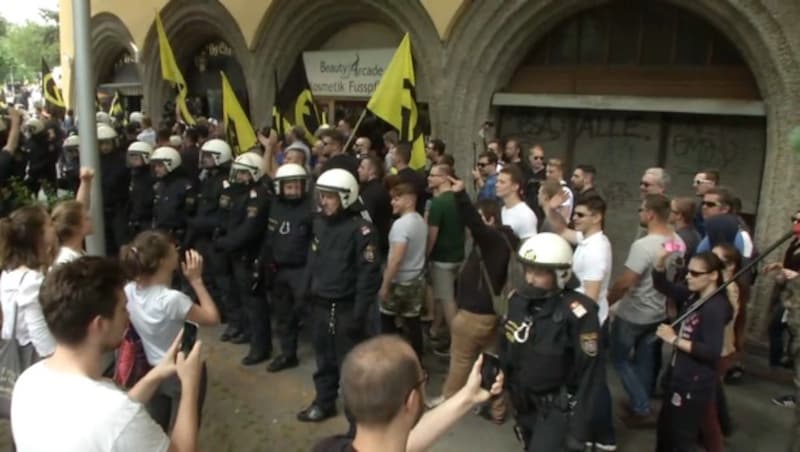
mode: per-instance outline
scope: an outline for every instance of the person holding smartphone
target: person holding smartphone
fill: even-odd
[[[197,296],[198,303],[194,304],[188,296],[170,288],[174,273],[179,265],[178,251],[169,236],[159,231],[147,231],[139,234],[132,243],[123,247],[120,258],[123,267],[131,280],[125,287],[131,324],[140,337],[149,365],[155,366],[162,361],[170,346],[188,321],[203,326],[213,326],[219,324],[220,318],[216,305],[202,281],[203,258],[194,250],[187,251],[181,267],[184,275]],[[147,404],[147,411],[166,433],[173,424],[181,396],[181,387],[178,378],[172,377],[163,381]],[[206,383],[204,367],[201,381],[198,410],[202,410]]]

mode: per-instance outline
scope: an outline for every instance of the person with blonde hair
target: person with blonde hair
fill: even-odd
[[[59,243],[59,250],[54,264],[60,264],[72,261],[84,255],[84,239],[93,233],[93,227],[89,211],[90,207],[91,187],[94,171],[90,168],[81,168],[80,173],[81,182],[75,200],[64,201],[56,205],[52,212],[51,217]]]

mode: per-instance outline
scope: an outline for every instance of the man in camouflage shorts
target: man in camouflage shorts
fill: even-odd
[[[427,233],[427,226],[423,218],[416,210],[417,195],[413,187],[406,183],[400,183],[390,190],[393,213],[399,217],[394,222],[389,233],[389,251],[379,295],[381,318],[381,332],[386,334],[401,333],[410,343],[421,359],[422,353],[422,329],[420,321],[420,315],[425,289],[425,280],[424,275]]]

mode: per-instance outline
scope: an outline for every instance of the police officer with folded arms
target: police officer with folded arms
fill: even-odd
[[[172,147],[164,146],[156,149],[152,154],[150,160],[157,181],[154,187],[154,200],[152,229],[162,230],[170,233],[178,244],[182,244],[186,230],[188,218],[193,214],[195,207],[195,188],[180,168],[182,162],[180,153]]]
[[[198,187],[195,214],[187,222],[187,233],[183,243],[183,249],[196,249],[204,258],[205,263],[202,278],[213,299],[224,305],[224,298],[229,291],[229,279],[225,264],[225,256],[215,251],[213,246],[214,232],[219,231],[226,219],[224,210],[220,208],[220,200],[223,193],[232,184],[229,180],[232,157],[232,151],[230,147],[225,141],[218,139],[213,139],[204,143],[200,151],[200,164],[205,174]],[[231,335],[223,333],[221,340],[225,341],[230,340]],[[224,312],[223,306],[219,306],[219,311]]]
[[[231,185],[223,193],[220,199],[220,206],[227,211],[224,232],[214,243],[215,250],[228,256],[232,277],[231,286],[226,304],[229,311],[227,317],[233,343],[250,343],[249,353],[241,360],[244,366],[256,365],[269,359],[272,351],[270,318],[267,302],[263,294],[257,292],[258,285],[256,264],[267,223],[270,201],[269,190],[260,182],[264,174],[263,159],[258,154],[247,152],[237,157],[231,166]]]
[[[371,306],[376,300],[381,281],[380,262],[378,239],[374,226],[363,218],[353,207],[358,198],[358,181],[348,170],[335,168],[322,173],[316,183],[321,209],[319,216],[314,220],[313,235],[307,270],[309,277],[307,284],[311,306],[312,343],[316,354],[317,370],[313,376],[316,393],[315,400],[297,415],[298,420],[305,422],[319,422],[335,415],[335,406],[338,393],[340,366],[345,356],[356,344],[364,339],[368,313]]]
[[[305,268],[312,236],[313,210],[313,201],[308,192],[309,176],[304,167],[290,162],[279,167],[274,178],[274,191],[276,196],[270,207],[268,225],[260,260],[263,267],[266,283],[276,320],[281,350],[281,354],[270,363],[267,369],[271,373],[298,366],[297,347],[299,328],[299,321],[302,315],[305,274]]]
[[[136,235],[151,226],[153,217],[154,189],[155,179],[150,167],[150,161],[153,150],[149,143],[141,141],[134,141],[127,147],[127,159],[130,170],[130,180],[129,189],[126,243],[132,241]]]
[[[554,233],[541,233],[524,241],[518,252],[518,257],[525,267],[525,281],[509,297],[507,314],[503,321],[501,343],[501,361],[517,424],[515,430],[527,451],[582,451],[589,436],[593,411],[593,400],[597,391],[597,373],[604,370],[597,366],[597,355],[602,352],[599,346],[600,329],[595,304],[591,299],[573,290],[572,271],[572,249],[564,239]]]

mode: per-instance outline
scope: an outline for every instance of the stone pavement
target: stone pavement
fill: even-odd
[[[275,374],[266,373],[264,365],[244,369],[238,363],[246,352],[246,347],[220,343],[216,340],[220,329],[207,329],[201,333],[208,357],[209,385],[203,416],[200,438],[201,450],[207,452],[308,451],[320,438],[347,430],[343,415],[318,425],[303,424],[295,420],[295,414],[313,399],[314,393],[311,376],[315,368],[313,353],[307,341],[301,342],[300,367]],[[770,397],[789,391],[788,387],[746,376],[743,385],[726,387],[729,402],[738,429],[729,440],[727,450],[733,452],[773,452],[786,450],[789,427],[794,413],[792,409],[776,407],[769,402]],[[521,451],[513,435],[510,423],[498,427],[469,414],[432,450],[436,452],[475,451]],[[654,451],[655,430],[628,430],[617,421],[619,451]],[[432,376],[428,388],[429,395],[438,395],[446,370],[446,363],[431,355],[425,363]],[[7,450],[9,432],[7,420],[0,423],[0,450]],[[622,399],[619,382],[609,368],[614,400]]]

